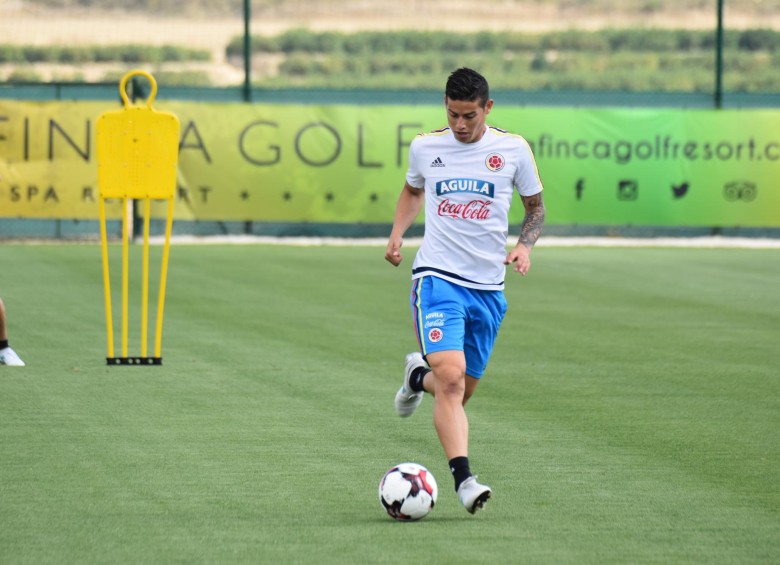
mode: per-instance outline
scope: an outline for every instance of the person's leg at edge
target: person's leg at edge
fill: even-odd
[[[0,341],[4,342],[7,348],[7,338],[8,340],[6,325],[6,321],[4,304],[1,298],[0,301]],[[0,347],[1,350],[4,347]]]
[[[24,366],[25,364],[19,357],[9,344],[6,322],[6,318],[4,305],[1,298],[0,300],[0,365]]]

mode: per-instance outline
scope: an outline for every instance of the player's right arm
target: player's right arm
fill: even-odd
[[[398,200],[395,212],[392,230],[388,242],[385,255],[385,259],[395,266],[399,265],[403,259],[400,251],[403,241],[403,236],[407,230],[413,223],[422,208],[424,201],[424,190],[415,188],[406,182],[402,190]]]

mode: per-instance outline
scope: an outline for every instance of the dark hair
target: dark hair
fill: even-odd
[[[445,94],[448,99],[466,101],[479,101],[481,107],[485,107],[489,99],[489,88],[487,80],[479,73],[469,68],[464,67],[456,70],[451,73],[447,81],[445,89]]]

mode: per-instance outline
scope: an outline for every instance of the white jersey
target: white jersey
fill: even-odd
[[[406,180],[412,187],[425,190],[425,234],[413,265],[413,279],[428,275],[436,276],[466,287],[489,290],[502,290],[504,283],[509,210],[515,188],[521,196],[531,196],[543,190],[531,149],[524,138],[493,127],[488,127],[479,142],[463,143],[456,139],[449,128],[418,135],[410,144],[409,165]]]

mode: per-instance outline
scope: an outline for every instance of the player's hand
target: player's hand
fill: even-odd
[[[394,238],[392,236],[388,242],[385,255],[385,259],[392,264],[397,267],[401,262],[403,258],[401,257],[400,249],[403,243],[402,238]]]
[[[523,276],[527,274],[530,268],[530,251],[524,244],[519,244],[509,252],[504,260],[504,264],[507,265],[514,264],[513,270]]]

